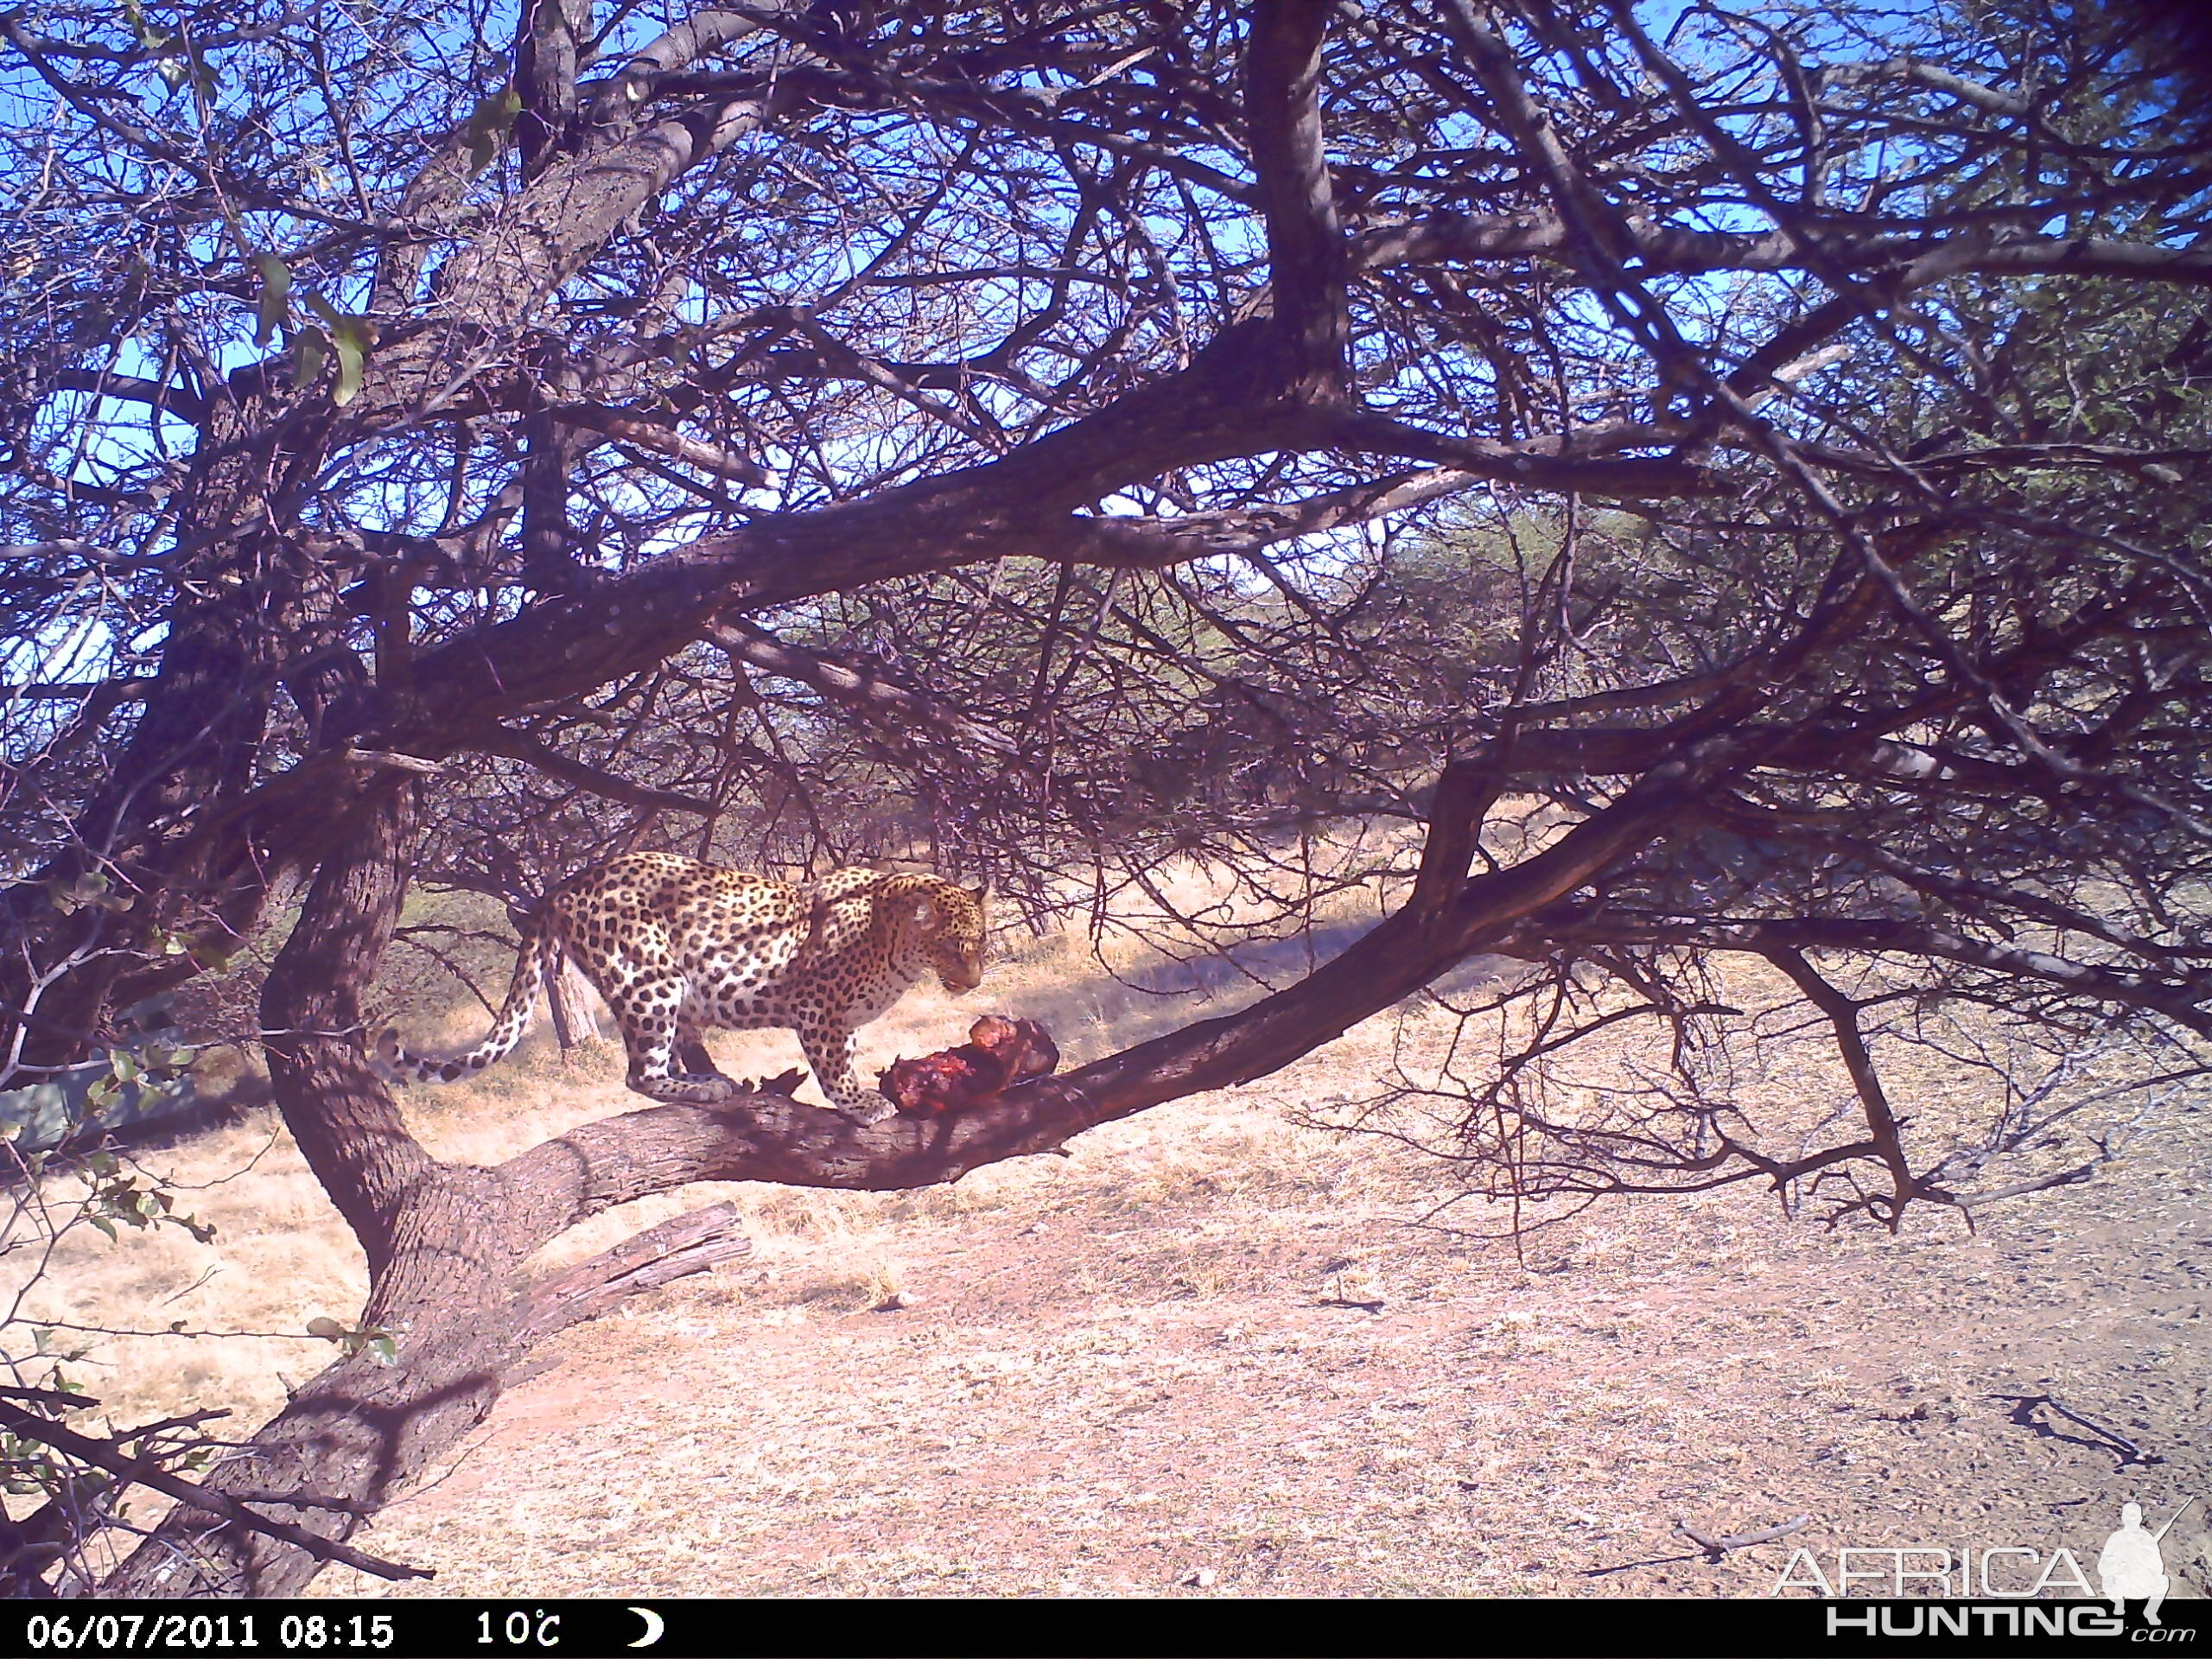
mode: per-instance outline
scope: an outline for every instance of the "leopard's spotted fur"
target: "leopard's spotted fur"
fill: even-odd
[[[935,875],[845,868],[806,887],[664,854],[631,854],[585,870],[552,888],[526,925],[515,974],[492,1033],[471,1052],[445,1059],[409,1053],[388,1031],[378,1044],[382,1059],[401,1078],[448,1083],[493,1065],[511,1052],[532,1024],[539,987],[566,950],[613,1010],[628,1055],[628,1087],[657,1101],[709,1103],[729,1096],[739,1086],[715,1069],[700,1038],[706,1029],[793,1028],[820,1086],[833,1105],[850,1117],[870,1122],[891,1109],[853,1075],[855,1033],[932,969],[949,992],[966,992],[980,983],[984,954],[983,893]]]

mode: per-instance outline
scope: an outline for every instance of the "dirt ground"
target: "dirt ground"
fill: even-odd
[[[2201,1500],[2164,1545],[2177,1596],[2212,1591],[2212,1373],[2207,1262],[2212,1110],[2188,1103],[2107,1178],[1992,1211],[1976,1236],[1933,1213],[1896,1238],[1792,1223],[1752,1196],[1647,1200],[1590,1213],[1516,1251],[1418,1226],[1424,1202],[1396,1149],[1287,1127],[1284,1109],[1329,1084],[1346,1057],[1327,1049],[1262,1087],[1185,1102],[1083,1138],[1070,1159],[1033,1158],[921,1196],[765,1194],[754,1255],[563,1339],[557,1368],[514,1389],[442,1476],[389,1509],[361,1545],[438,1571],[434,1584],[397,1588],[336,1568],[316,1581],[330,1595],[1768,1595],[1801,1547],[1830,1575],[1840,1547],[2070,1549],[2087,1572],[2127,1500],[2157,1527],[2191,1493]],[[1811,1517],[1790,1536],[1710,1560],[1673,1528],[1745,1533]],[[2050,1397],[2139,1449],[2137,1457],[2037,1401]]]

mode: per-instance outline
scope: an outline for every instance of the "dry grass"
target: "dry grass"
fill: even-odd
[[[366,1547],[439,1567],[435,1593],[1764,1593],[1787,1554],[1770,1546],[1711,1567],[1669,1535],[1672,1517],[1726,1531],[1814,1513],[1808,1546],[1971,1541],[2093,1551],[2124,1499],[2159,1516],[2206,1481],[2205,1202],[2212,1116],[2190,1102],[2114,1177],[1997,1212],[1976,1237],[1933,1213],[1897,1239],[1793,1225],[1750,1195],[1643,1200],[1590,1212],[1515,1250],[1410,1225],[1451,1189],[1451,1171],[1382,1140],[1341,1137],[1297,1121],[1368,1091],[1395,1064],[1434,1064],[1456,1023],[1433,1006],[1376,1020],[1255,1086],[1183,1101],[940,1189],[877,1194],[705,1185],[626,1207],[556,1240],[547,1259],[575,1260],[677,1210],[734,1198],[755,1252],[561,1338],[559,1369],[513,1391],[446,1473],[385,1513]],[[221,1230],[212,1249],[159,1236],[72,1249],[44,1294],[80,1323],[296,1332],[317,1313],[349,1319],[362,1293],[359,1257],[279,1128],[257,1118],[152,1158]],[[1075,1064],[1194,1016],[1198,995],[1149,995],[1100,974],[1079,940],[1058,936],[1008,950],[976,1000],[918,991],[862,1036],[862,1071],[950,1043],[985,1006],[1042,1020]],[[409,1122],[439,1157],[489,1161],[630,1104],[613,1051],[556,1059],[542,1042],[467,1085],[404,1094]],[[285,1336],[111,1342],[99,1386],[118,1421],[216,1403],[253,1422],[329,1354],[317,1340]],[[2012,1421],[2003,1395],[2054,1393],[2167,1459],[2146,1468]],[[1745,1070],[1777,1104],[1813,1109],[1833,1086],[1775,1052]],[[797,1062],[787,1033],[716,1039],[725,1070],[758,1076]],[[2212,1542],[2186,1522],[2167,1559],[2212,1585]],[[1106,941],[1124,977],[1166,975],[1128,939]],[[387,1592],[337,1569],[318,1581],[330,1593]],[[1224,978],[1204,1013],[1259,993]],[[442,1033],[457,1046],[480,1033],[475,1011]]]
[[[175,1189],[180,1211],[216,1224],[218,1240],[204,1247],[175,1227],[125,1231],[111,1243],[87,1227],[72,1230],[24,1303],[25,1318],[92,1329],[75,1338],[91,1350],[70,1374],[105,1404],[99,1415],[119,1427],[199,1408],[224,1408],[248,1425],[281,1408],[287,1386],[315,1374],[329,1358],[327,1344],[303,1334],[307,1320],[321,1315],[348,1323],[357,1316],[367,1288],[364,1257],[270,1109],[262,1108],[237,1122],[144,1159]],[[64,1183],[54,1196],[66,1204],[75,1190]],[[171,1334],[168,1328],[180,1320],[191,1337]],[[100,1336],[115,1330],[149,1334]]]

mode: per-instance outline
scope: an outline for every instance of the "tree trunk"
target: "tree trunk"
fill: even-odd
[[[73,838],[33,877],[0,894],[0,931],[22,944],[0,956],[0,1062],[11,1046],[13,1010],[22,1010],[22,1061],[43,1067],[80,1060],[111,1007],[152,994],[199,970],[192,957],[148,950],[156,934],[171,931],[226,956],[256,927],[273,869],[312,855],[312,836],[275,849],[263,837],[207,832],[256,784],[270,709],[294,652],[301,554],[267,526],[286,487],[316,465],[325,438],[321,425],[287,420],[252,388],[212,400],[177,523],[179,593],[168,609],[161,663],[142,718],[74,827]],[[56,905],[54,896],[92,875],[107,883],[106,905]],[[291,685],[295,702],[311,708],[315,693],[306,680]]]
[[[595,1041],[601,1036],[594,1007],[594,993],[576,965],[564,957],[558,968],[546,977],[545,988],[552,1024],[559,1046],[564,1053],[585,1041]]]

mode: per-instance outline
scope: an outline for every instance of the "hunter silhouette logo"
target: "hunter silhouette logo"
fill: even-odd
[[[2159,1546],[2167,1533],[2196,1499],[2192,1494],[2155,1534],[2143,1528],[2141,1506],[2131,1502],[2122,1506],[2120,1529],[2109,1535],[2097,1560],[2099,1580],[2115,1615],[2123,1613],[2126,1599],[2145,1598],[2144,1618],[2149,1625],[2159,1625],[2158,1610],[2171,1587]]]

